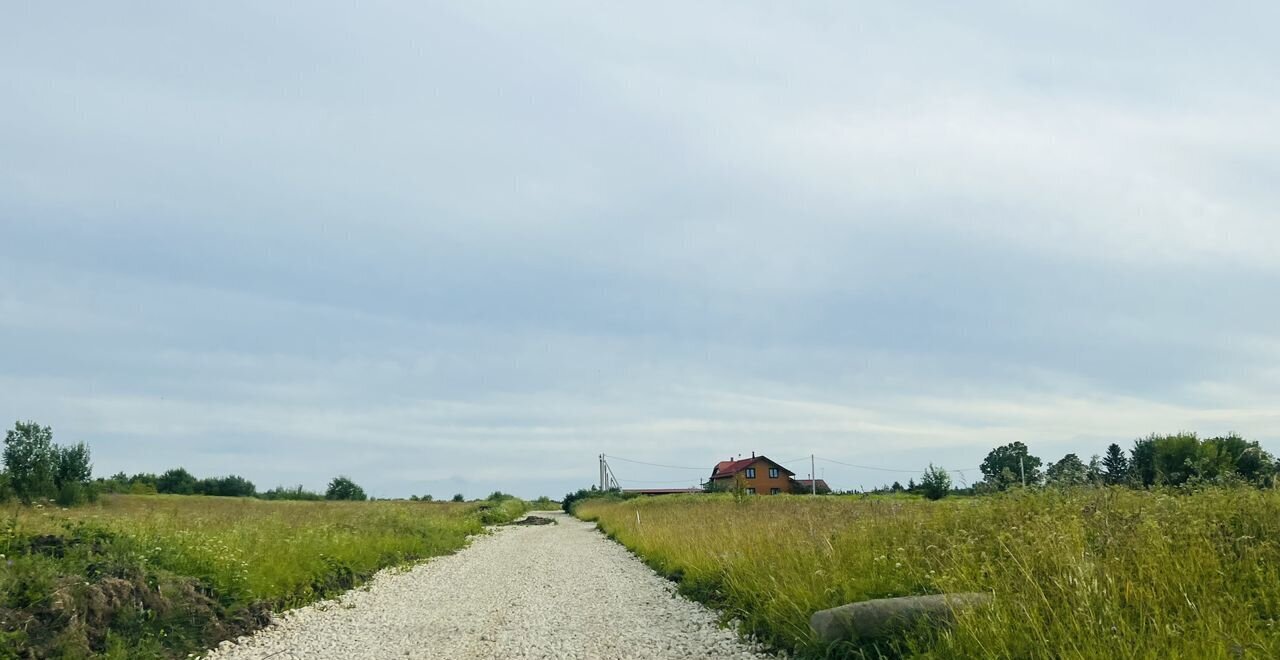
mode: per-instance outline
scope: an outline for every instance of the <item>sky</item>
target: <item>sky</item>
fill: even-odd
[[[1280,43],[1272,37],[1280,5],[1260,2],[701,3],[229,2],[5,3],[0,45],[0,418],[52,425],[56,442],[89,442],[97,474],[157,472],[180,465],[201,476],[239,473],[259,485],[323,486],[344,473],[378,497],[564,493],[594,483],[601,452],[624,487],[692,486],[719,460],[758,452],[807,477],[812,454],[820,476],[839,489],[868,488],[918,475],[932,461],[970,484],[990,448],[1017,440],[1048,461],[1071,451],[1085,457],[1154,432],[1239,433],[1280,453]]]

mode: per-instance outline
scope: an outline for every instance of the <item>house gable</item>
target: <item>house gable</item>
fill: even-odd
[[[732,461],[722,461],[715,466],[711,475],[712,480],[728,479],[753,467],[758,470],[772,468],[777,468],[780,475],[795,476],[794,472],[765,456],[761,455]]]

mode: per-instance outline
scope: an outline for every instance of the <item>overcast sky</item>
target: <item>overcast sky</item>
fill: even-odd
[[[758,451],[808,474],[808,456],[893,469],[974,468],[992,446],[1021,439],[1043,458],[1092,454],[1152,432],[1240,433],[1280,452],[1280,60],[1277,3],[915,3],[267,3],[6,3],[0,23],[0,418],[53,425],[56,441],[91,443],[97,475],[185,467],[199,475],[240,473],[263,487],[299,483],[314,489],[345,472],[376,496],[564,493],[595,481],[596,454],[709,470],[714,461]],[[612,461],[623,486],[691,485],[706,473]],[[834,488],[869,487],[914,475],[819,464]]]

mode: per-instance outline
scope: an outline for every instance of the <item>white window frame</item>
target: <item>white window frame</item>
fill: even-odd
[[[754,467],[746,468],[746,479],[754,479],[756,475],[756,471]]]
[[[779,478],[779,468],[774,467],[769,469],[769,474],[768,472],[770,478]]]

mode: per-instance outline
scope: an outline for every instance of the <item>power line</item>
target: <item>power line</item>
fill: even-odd
[[[865,470],[905,474],[920,474],[926,470],[920,469],[901,469],[855,464],[822,457],[816,457],[817,460],[848,467]],[[668,469],[692,470],[702,472],[708,472],[707,467],[699,467],[681,466],[648,462],[625,458],[612,455],[605,455],[610,459],[635,464]],[[962,469],[947,469],[946,472],[962,473],[979,470],[981,468],[966,468]],[[784,465],[799,462],[809,457],[804,456],[792,459],[777,462]],[[647,482],[640,482],[628,480],[618,480],[633,483],[683,483],[685,480],[663,482],[659,481]]]
[[[617,480],[622,483],[641,484],[661,484],[684,483],[692,483],[698,480],[694,479],[677,480],[665,481],[652,481],[636,480],[621,479]]]
[[[917,474],[923,473],[926,470],[907,470],[861,465],[847,463],[822,457],[817,457],[818,460],[854,468],[867,470],[898,473]],[[957,472],[962,473],[979,469],[980,468],[967,468],[963,469],[959,469],[945,470],[949,472]]]
[[[634,460],[610,455],[606,455],[606,457],[615,460],[649,466],[673,469],[695,470],[701,472],[706,472],[708,471],[706,467],[697,467],[679,466],[660,464]]]

